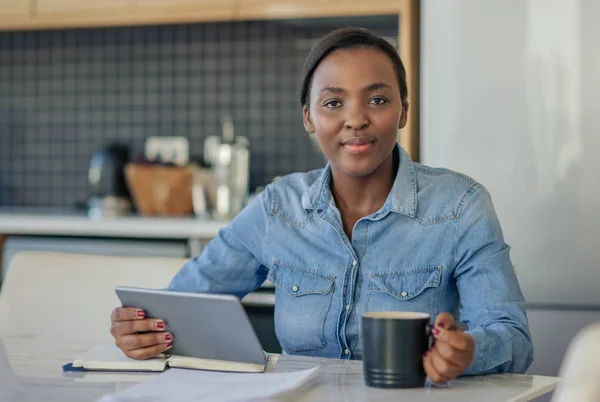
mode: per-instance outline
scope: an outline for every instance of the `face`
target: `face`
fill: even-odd
[[[314,73],[310,90],[310,105],[304,108],[304,127],[310,134],[315,135],[335,174],[341,173],[356,177],[364,177],[374,174],[387,161],[391,161],[393,149],[397,139],[397,130],[406,125],[406,110],[402,105],[397,78],[391,61],[385,53],[373,48],[354,48],[334,51],[321,61]]]

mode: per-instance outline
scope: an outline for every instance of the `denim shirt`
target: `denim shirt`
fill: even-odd
[[[524,301],[489,193],[483,186],[468,177],[449,170],[429,167],[413,162],[403,149],[397,146],[395,151],[399,157],[398,172],[384,207],[354,224],[351,242],[344,233],[341,216],[330,191],[331,167],[305,173],[290,174],[272,183],[237,216],[210,242],[199,256],[189,261],[170,283],[169,289],[179,291],[233,294],[241,298],[258,287],[268,278],[276,287],[275,318],[276,334],[285,353],[334,358],[358,359],[362,357],[361,314],[368,311],[427,311],[434,319],[440,312],[451,312],[476,340],[473,361],[464,374],[479,374],[501,372],[525,372],[533,358],[532,342],[528,327]]]

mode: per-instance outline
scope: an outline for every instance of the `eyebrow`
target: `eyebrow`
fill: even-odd
[[[392,89],[390,86],[382,82],[378,82],[369,85],[363,88],[363,92],[368,92],[373,91],[378,89],[387,88]],[[319,93],[320,94],[324,92],[330,92],[336,94],[338,94],[346,92],[343,88],[339,87],[334,87],[331,86],[323,88]]]

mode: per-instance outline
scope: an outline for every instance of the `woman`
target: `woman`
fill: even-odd
[[[397,130],[406,125],[409,106],[405,70],[393,46],[366,30],[353,28],[334,31],[320,40],[309,53],[304,70],[301,98],[305,130],[316,139],[329,162],[323,170],[289,175],[271,184],[208,244],[203,253],[186,264],[170,283],[170,290],[234,294],[241,298],[268,279],[276,285],[275,321],[277,336],[286,353],[358,360],[362,357],[360,315],[367,311],[401,310],[429,312],[434,319],[435,344],[423,358],[427,374],[434,382],[448,381],[460,375],[502,372],[525,372],[532,360],[532,345],[522,296],[489,194],[479,183],[459,173],[415,164],[397,144]],[[111,330],[119,347],[131,358],[144,359],[170,349],[173,340],[161,320],[145,319],[143,310],[117,308],[113,313]],[[452,317],[460,317],[461,326]]]

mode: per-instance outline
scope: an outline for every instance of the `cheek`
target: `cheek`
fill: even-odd
[[[376,128],[378,132],[382,134],[384,133],[396,136],[401,115],[398,111],[389,109],[391,110],[387,111],[377,116],[378,118],[372,119],[372,125]]]
[[[333,133],[337,133],[339,131],[339,127],[342,127],[344,123],[341,113],[337,113],[319,108],[317,108],[312,112],[313,120],[313,124],[316,130],[321,133],[325,135],[329,135]]]

